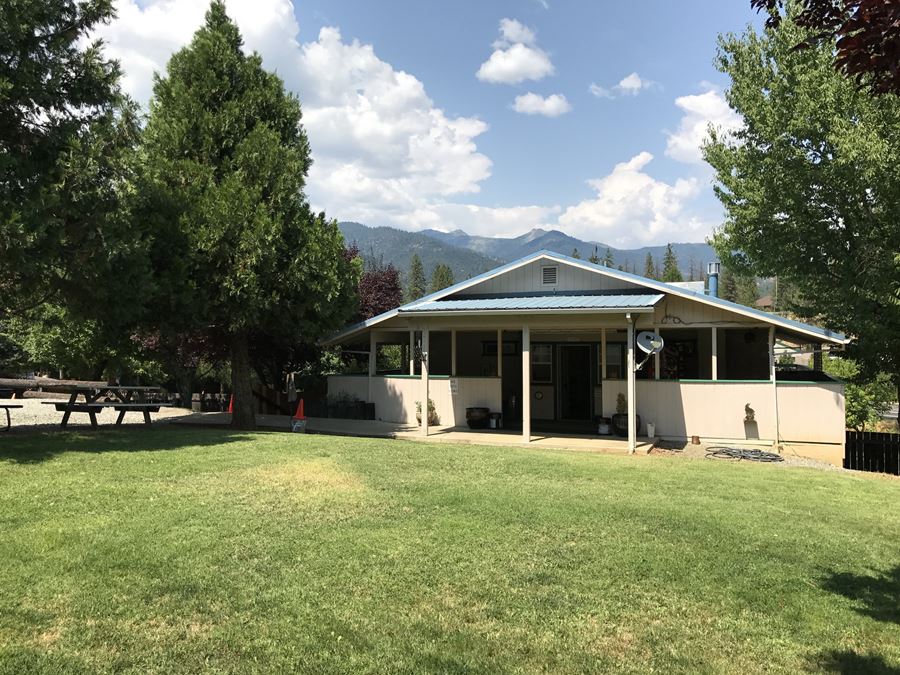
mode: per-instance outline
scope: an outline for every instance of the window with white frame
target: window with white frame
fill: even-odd
[[[531,350],[531,378],[533,383],[538,384],[552,384],[553,348],[552,344],[533,344]]]

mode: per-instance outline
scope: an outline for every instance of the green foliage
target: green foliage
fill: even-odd
[[[581,256],[577,248],[574,248],[571,254],[571,257],[575,259],[579,259],[582,257]]]
[[[352,311],[360,263],[345,258],[343,238],[335,222],[311,211],[302,191],[311,161],[298,100],[286,92],[280,78],[264,70],[258,54],[245,55],[239,30],[226,14],[223,2],[215,0],[190,44],[172,56],[165,75],[156,77],[149,121],[145,131],[145,192],[148,219],[156,218],[160,228],[153,253],[158,274],[178,286],[179,292],[163,294],[166,311],[157,313],[159,321],[189,329],[212,326],[230,343],[235,404],[234,425],[250,428],[254,424],[250,391],[249,346],[256,336],[294,341],[312,340],[342,324]]]
[[[449,266],[440,262],[433,270],[431,282],[430,292],[434,293],[453,285],[455,283],[453,273]]]
[[[113,16],[110,0],[46,0],[42,2],[5,2],[0,5],[0,313],[24,311],[47,299],[62,300],[71,311],[113,322],[132,320],[140,307],[128,295],[144,281],[140,234],[133,228],[127,212],[132,154],[138,130],[133,106],[118,93],[118,64],[104,58],[99,43],[89,41],[90,33]]]
[[[663,260],[662,281],[667,282],[679,282],[683,281],[683,277],[678,265],[678,261],[671,244],[667,244]]]
[[[900,388],[900,265],[896,256],[900,234],[900,97],[889,95],[875,97],[832,70],[834,44],[825,42],[802,50],[794,47],[810,35],[787,19],[779,29],[760,34],[750,29],[743,36],[725,35],[720,40],[718,65],[733,81],[726,95],[732,108],[744,118],[745,126],[732,137],[713,132],[704,154],[717,173],[716,193],[726,209],[726,220],[713,242],[720,256],[740,275],[774,277],[796,289],[789,307],[778,306],[854,337],[849,351],[867,378],[885,371]]]
[[[894,399],[896,392],[888,375],[881,372],[873,377],[863,376],[857,363],[847,358],[826,358],[823,364],[825,372],[845,382],[845,411],[847,427],[858,431],[873,430]]]
[[[407,277],[406,299],[408,303],[424,296],[426,291],[426,281],[423,264],[418,254],[414,254],[411,259],[409,271]]]
[[[603,264],[611,268],[614,264],[614,256],[610,248],[607,246],[603,260]]]
[[[658,279],[658,270],[654,259],[652,253],[648,252],[645,259],[643,274],[644,277],[650,279]]]
[[[594,264],[601,264],[601,259],[598,253],[598,248],[599,247],[595,246],[588,260],[590,262]]]

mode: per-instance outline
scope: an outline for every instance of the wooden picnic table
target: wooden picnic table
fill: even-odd
[[[128,411],[138,411],[143,413],[145,424],[151,424],[150,412],[158,412],[161,407],[169,407],[171,403],[150,401],[146,399],[149,393],[162,391],[159,386],[128,386],[113,384],[101,385],[103,386],[83,385],[72,387],[69,399],[65,402],[43,402],[49,405],[55,405],[58,411],[64,412],[60,428],[66,428],[72,412],[88,413],[92,428],[97,428],[96,414],[105,408],[112,408],[119,413],[115,424],[120,425]],[[83,396],[84,402],[77,401],[79,396]]]

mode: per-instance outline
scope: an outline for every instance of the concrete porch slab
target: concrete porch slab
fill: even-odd
[[[422,436],[418,425],[377,421],[325,418],[307,418],[307,433],[315,434],[378,438],[391,438],[427,442],[533,447],[603,453],[628,454],[627,440],[615,437],[605,437],[569,434],[559,434],[533,433],[531,443],[524,443],[520,432],[513,430],[492,430],[474,431],[464,427],[439,426],[431,427],[428,437]],[[229,413],[197,413],[172,420],[172,424],[219,427],[230,425],[231,418]],[[291,417],[284,415],[257,415],[257,427],[263,430],[290,431]],[[654,447],[656,439],[638,438],[636,453],[647,454]]]

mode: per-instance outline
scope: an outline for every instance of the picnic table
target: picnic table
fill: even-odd
[[[147,400],[150,394],[162,391],[159,386],[126,386],[111,384],[100,386],[73,386],[68,401],[49,401],[43,403],[55,406],[57,411],[64,413],[60,427],[65,429],[72,412],[88,413],[92,429],[98,426],[96,414],[106,408],[112,408],[119,413],[115,424],[120,426],[127,412],[143,412],[144,424],[151,424],[150,414],[158,412],[161,407],[169,407],[170,403]],[[78,401],[79,396],[83,397],[84,401]]]

